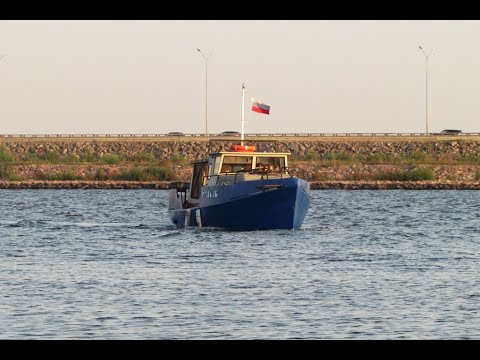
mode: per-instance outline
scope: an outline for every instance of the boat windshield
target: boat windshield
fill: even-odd
[[[270,172],[276,172],[280,173],[285,167],[285,158],[283,157],[274,157],[258,156],[256,159],[256,168],[264,168],[264,167],[268,168],[269,173]]]
[[[251,171],[252,167],[253,156],[225,156],[223,160],[222,168],[221,169],[221,173],[235,173],[239,171]]]

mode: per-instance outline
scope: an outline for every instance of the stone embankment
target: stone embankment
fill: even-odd
[[[257,144],[258,151],[290,151],[296,160],[289,163],[306,169],[311,175],[312,189],[480,189],[477,181],[480,168],[480,137],[450,137],[398,138],[391,137],[353,138],[286,138],[277,143],[270,141]],[[177,139],[147,138],[104,138],[77,139],[59,138],[0,138],[0,146],[6,149],[16,160],[11,165],[12,170],[21,181],[0,181],[0,188],[131,189],[141,188],[162,189],[170,187],[167,182],[144,182],[108,181],[132,165],[128,163],[113,165],[88,163],[88,159],[90,155],[97,159],[112,155],[121,156],[131,159],[148,156],[154,161],[171,160],[176,157],[192,160],[204,157],[210,149],[214,151],[225,149],[238,140],[227,141],[223,140],[212,144],[212,149],[207,148],[209,138],[198,138],[190,139],[186,137]],[[432,170],[435,176],[435,181],[372,181],[376,174],[410,170],[417,167],[427,167]],[[435,160],[427,164],[418,162],[414,166],[385,164],[368,165],[359,160],[379,155],[380,160],[386,153],[389,159],[405,156],[426,155]],[[35,159],[41,159],[52,153],[57,155],[74,157],[82,160],[77,164],[54,164],[35,162]],[[172,165],[173,178],[187,182],[191,174],[191,167],[188,163]],[[312,159],[333,154],[352,159],[358,158],[357,162],[337,164],[333,160],[326,166]],[[46,174],[66,172],[70,171],[83,180],[67,181],[41,180]],[[447,165],[456,159],[470,159],[468,163]],[[103,181],[96,175],[100,168]]]
[[[6,138],[0,138],[0,145],[5,146],[15,157],[41,156],[48,152],[64,155],[70,155],[78,158],[92,154],[96,154],[100,158],[107,155],[115,155],[131,157],[140,154],[148,154],[160,160],[169,159],[173,156],[181,156],[190,160],[204,157],[208,151],[207,146],[207,139],[181,140],[150,139],[142,140],[135,139],[125,140],[108,140],[93,139],[89,141],[45,138],[19,140]],[[438,157],[447,154],[451,156],[464,156],[480,154],[480,139],[460,138],[456,139],[451,137],[431,139],[405,140],[394,138],[378,138],[359,140],[355,139],[351,140],[340,139],[336,140],[319,138],[304,140],[295,140],[285,139],[281,143],[265,142],[258,145],[259,151],[288,151],[297,156],[312,154],[324,155],[336,153],[348,154],[353,157],[389,153],[394,157],[408,155],[421,152]],[[212,150],[221,150],[237,140],[232,140],[231,142],[221,141],[212,144]]]
[[[155,181],[149,182],[123,181],[61,181],[53,180],[47,181],[32,180],[28,181],[0,181],[0,189],[145,189],[166,190],[172,188],[172,183],[170,182]]]
[[[480,181],[315,181],[311,183],[311,190],[417,190],[480,190]],[[179,182],[162,182],[158,181],[146,182],[124,181],[36,181],[0,181],[0,189],[104,189],[111,189],[136,190],[141,189],[164,190],[175,188]]]
[[[480,190],[480,181],[318,181],[311,183],[311,189],[314,190]]]

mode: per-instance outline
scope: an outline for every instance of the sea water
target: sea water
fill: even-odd
[[[170,222],[167,210],[167,192],[151,190],[0,190],[0,338],[5,339],[480,339],[480,191],[367,191],[313,191],[311,205],[301,229],[240,232],[203,228],[176,229]]]

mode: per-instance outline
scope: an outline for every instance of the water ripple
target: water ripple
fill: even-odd
[[[2,296],[0,330],[2,338],[21,339],[395,339],[480,339],[480,316],[477,310],[480,291],[478,252],[480,226],[479,217],[480,191],[314,191],[311,207],[302,228],[296,231],[280,230],[243,232],[206,228],[177,229],[171,224],[166,209],[168,197],[166,192],[149,190],[128,191],[82,190],[0,190],[0,205],[3,210],[0,219],[0,290]]]

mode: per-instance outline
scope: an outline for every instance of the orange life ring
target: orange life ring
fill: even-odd
[[[231,151],[248,152],[254,152],[256,149],[256,147],[252,145],[231,145],[230,149]]]

